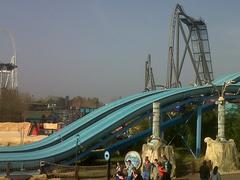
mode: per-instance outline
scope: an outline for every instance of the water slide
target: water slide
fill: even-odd
[[[225,85],[223,84],[231,81],[235,81],[235,83],[239,83],[240,81],[240,73],[238,72],[233,72],[235,73],[231,73],[223,75],[217,78],[213,81],[212,80],[212,84],[217,85]],[[234,82],[233,83],[234,85]]]
[[[141,99],[149,96],[152,95],[163,92],[164,91],[153,91],[149,92],[144,92],[140,93],[115,101],[104,106],[81,118],[77,120],[55,133],[40,141],[30,144],[18,146],[10,147],[0,147],[0,153],[11,152],[20,152],[37,150],[45,148],[56,144],[61,142],[79,132],[83,129],[108,115],[113,112],[129,104]]]
[[[222,88],[222,84],[217,84],[218,82],[213,85],[209,85],[198,87],[190,87],[173,89],[160,93],[156,93],[123,106],[111,113],[105,116],[99,120],[80,130],[77,134],[73,133],[73,135],[61,142],[45,147],[41,149],[37,149],[31,150],[27,152],[6,152],[4,153],[0,152],[0,167],[3,168],[5,167],[7,162],[11,164],[9,165],[14,168],[19,168],[23,167],[28,168],[39,167],[39,162],[42,160],[52,162],[59,162],[74,156],[76,151],[76,143],[80,144],[85,150],[93,145],[97,143],[102,139],[107,137],[113,131],[120,126],[128,122],[136,117],[141,115],[147,111],[151,110],[153,101],[160,101],[161,105],[165,105],[180,101],[186,98],[191,97],[202,97],[210,95],[217,89],[219,90]],[[234,85],[229,85],[226,91],[229,92],[236,92],[240,88],[240,84],[238,82],[240,77],[240,73],[233,75],[228,75],[224,77],[225,82],[232,80],[236,81]],[[80,137],[78,142],[76,136]]]

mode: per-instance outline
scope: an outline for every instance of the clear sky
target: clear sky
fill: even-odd
[[[0,27],[11,31],[15,36],[17,55],[19,89],[23,92],[29,92],[36,97],[57,96],[75,96],[98,97],[103,101],[107,102],[120,96],[126,96],[144,90],[144,64],[149,53],[152,57],[155,80],[158,84],[165,84],[166,75],[169,28],[170,18],[176,3],[181,4],[187,14],[195,18],[202,17],[207,23],[212,55],[214,77],[230,72],[240,71],[240,9],[240,0],[177,0],[58,0],[0,0]],[[0,32],[0,59],[8,59],[11,53],[11,48],[9,44],[9,39],[4,32]],[[183,77],[192,76],[190,61],[184,65],[185,74]]]

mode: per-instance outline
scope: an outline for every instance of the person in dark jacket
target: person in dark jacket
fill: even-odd
[[[200,176],[200,179],[203,180],[209,180],[210,176],[210,170],[208,166],[207,167],[207,162],[208,161],[204,160],[202,166],[201,164],[199,172]]]
[[[163,164],[164,168],[166,171],[166,180],[171,180],[171,177],[172,165],[166,156],[167,155],[163,155]]]

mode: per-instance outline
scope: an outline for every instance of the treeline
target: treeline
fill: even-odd
[[[103,105],[103,104],[99,99],[95,97],[93,98],[88,98],[79,96],[71,98],[70,100],[68,96],[64,97],[59,97],[53,96],[45,98],[37,99],[28,94],[20,93],[18,91],[14,90],[5,89],[1,89],[0,92],[0,121],[4,122],[5,121],[22,121],[27,111],[37,111],[42,110],[40,111],[53,110],[67,110],[71,109],[90,108],[97,108]]]
[[[17,91],[16,90],[12,90],[2,89],[0,91],[0,121],[4,121],[7,120],[12,121],[17,120],[21,120],[23,114],[25,110],[26,112],[27,106],[26,101],[24,101],[24,96],[19,95]]]
[[[90,108],[97,108],[103,105],[103,103],[97,98],[96,97],[90,98],[78,96],[71,99],[70,100],[68,96],[64,97],[51,96],[49,97],[40,99],[33,101],[32,106],[34,110],[34,104],[37,108],[38,106],[36,105],[45,105],[45,108],[57,110],[70,109]],[[43,109],[44,111],[44,108]]]
[[[87,98],[79,96],[77,96],[70,100],[69,104],[71,109],[72,108],[78,109],[80,106],[80,108],[83,107],[93,108],[97,108],[103,105],[103,103],[99,101],[99,99],[95,97],[93,98]]]

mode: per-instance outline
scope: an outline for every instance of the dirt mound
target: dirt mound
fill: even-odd
[[[27,122],[14,123],[12,122],[3,122],[5,123],[0,123],[0,132],[2,131],[6,132],[7,131],[20,132],[20,131],[24,132],[24,135],[27,136],[31,126],[31,123]]]

